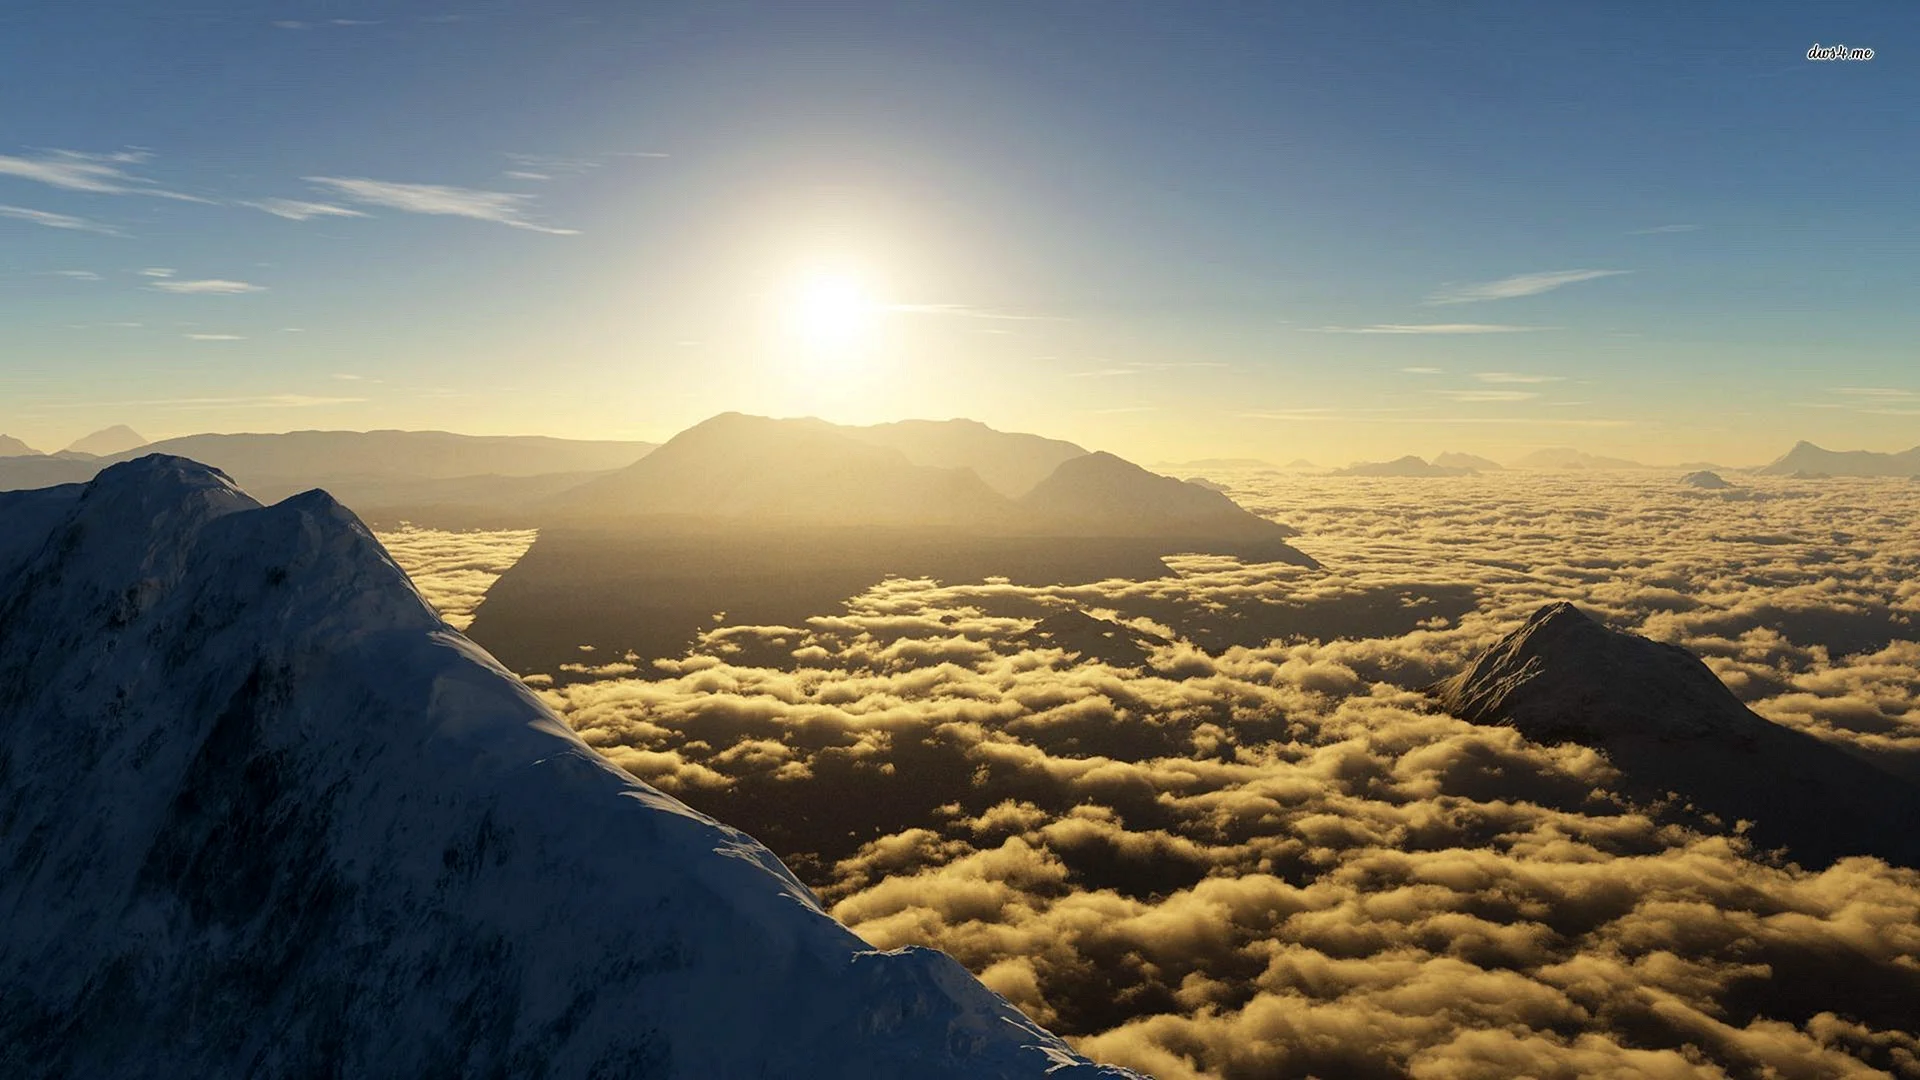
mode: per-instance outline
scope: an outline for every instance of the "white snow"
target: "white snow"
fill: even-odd
[[[111,467],[85,488],[0,495],[0,927],[0,1070],[10,1076],[374,1076],[949,1077],[1130,1076],[1086,1063],[939,952],[876,953],[821,911],[811,893],[756,841],[627,776],[596,755],[515,678],[436,616],[365,527],[322,492],[262,508],[214,470],[158,455]]]

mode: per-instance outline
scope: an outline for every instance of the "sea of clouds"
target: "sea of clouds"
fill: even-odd
[[[653,659],[585,651],[570,672],[528,674],[583,737],[624,768],[768,842],[855,931],[878,946],[936,945],[1087,1053],[1164,1077],[1920,1077],[1920,872],[1860,857],[1812,873],[1750,848],[1732,822],[1721,829],[1616,795],[1608,761],[1583,746],[1546,746],[1440,714],[1424,693],[1548,601],[1572,600],[1617,626],[1693,649],[1753,710],[1913,776],[1920,774],[1920,485],[1904,481],[1755,479],[1730,492],[1688,489],[1670,474],[1517,474],[1410,481],[1247,474],[1216,475],[1243,505],[1304,530],[1297,542],[1324,571],[1184,556],[1165,580],[1045,587],[891,579],[797,626],[715,625],[686,656]],[[383,537],[429,597],[468,617],[487,584],[527,548],[525,534]]]

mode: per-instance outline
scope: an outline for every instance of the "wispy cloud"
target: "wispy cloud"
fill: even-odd
[[[906,304],[890,305],[887,310],[901,313],[995,320],[1020,321],[1070,321],[1061,316],[1013,313],[981,308],[968,305],[947,303],[943,304]]]
[[[1540,384],[1565,381],[1564,377],[1510,372],[1478,372],[1473,377],[1479,381],[1494,384]]]
[[[1405,367],[1400,369],[1403,373],[1428,376],[1445,374],[1444,369],[1427,366],[1415,366],[1413,367]]]
[[[526,215],[534,197],[524,194],[486,191],[441,185],[390,182],[363,178],[307,177],[307,181],[320,189],[352,202],[420,214],[465,217],[553,235],[576,235],[578,230],[549,226],[530,220]]]
[[[1533,400],[1540,396],[1537,392],[1508,390],[1443,390],[1435,392],[1441,396],[1456,402],[1497,402],[1506,403]]]
[[[1327,326],[1308,328],[1311,332],[1330,333],[1412,335],[1461,335],[1529,332],[1558,329],[1548,326],[1472,323],[1439,323],[1435,324],[1376,324],[1365,326]]]
[[[97,273],[87,270],[58,270],[48,272],[49,275],[84,281],[101,281],[101,276]]]
[[[221,279],[179,280],[163,279],[154,282],[150,288],[168,293],[202,295],[226,295],[252,293],[265,291],[267,287],[245,282]]]
[[[1691,232],[1700,230],[1703,226],[1696,224],[1670,224],[1632,230],[1629,235],[1644,235],[1682,233]]]
[[[171,278],[177,273],[176,269],[165,267],[148,267],[135,272],[142,276],[153,278]]]
[[[380,25],[383,20],[368,20],[341,18],[316,21],[292,20],[277,20],[272,23],[274,27],[285,30],[298,31],[310,30],[319,27],[356,27]]]
[[[1082,378],[1132,376],[1152,372],[1209,369],[1223,369],[1229,367],[1227,363],[1211,361],[1192,361],[1188,362],[1129,362],[1115,366],[1067,373],[1067,377]]]
[[[239,335],[219,333],[189,333],[183,336],[190,340],[211,342],[218,341],[233,341],[246,340],[243,336]]]
[[[364,212],[328,203],[274,198],[246,202],[242,204],[288,220],[304,221],[320,217],[345,217],[360,218],[368,216]]]
[[[1889,399],[1902,399],[1920,396],[1916,391],[1907,389],[1878,387],[1840,387],[1831,391],[1836,394],[1857,397]]]
[[[1618,428],[1638,426],[1640,421],[1616,418],[1534,416],[1478,417],[1426,415],[1414,410],[1396,409],[1357,409],[1309,408],[1244,411],[1232,414],[1241,418],[1302,423],[1328,423],[1349,424],[1358,423],[1408,425],[1490,425],[1588,428]]]
[[[169,408],[192,409],[215,408],[301,408],[361,403],[368,399],[361,397],[335,397],[294,394],[274,394],[255,396],[176,398],[111,401],[49,403],[46,408],[78,409],[129,408]]]
[[[152,156],[144,151],[126,151],[109,154],[92,154],[66,150],[50,150],[31,156],[0,155],[0,175],[12,176],[67,190],[99,194],[139,195],[202,203],[209,200],[161,188],[152,181],[128,172],[126,166],[143,163]]]
[[[1536,295],[1576,283],[1629,273],[1623,270],[1578,269],[1517,275],[1489,282],[1440,288],[1427,298],[1426,303],[1436,305],[1507,299]]]
[[[112,226],[84,218],[10,205],[0,205],[0,218],[19,220],[51,228],[88,232],[104,235],[117,236],[125,235]]]

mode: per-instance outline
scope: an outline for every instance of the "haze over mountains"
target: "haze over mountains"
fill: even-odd
[[[1868,451],[1831,451],[1802,440],[1786,454],[1757,471],[1767,475],[1792,475],[1802,473],[1816,475],[1870,477],[1904,477],[1920,475],[1920,446],[1896,453],[1883,453]]]
[[[1314,561],[1285,541],[1294,530],[1243,509],[1219,491],[1149,472],[1108,453],[1088,453],[1062,442],[1001,433],[964,421],[850,430],[813,419],[780,420],[725,413],[687,430],[629,467],[552,499],[550,524],[525,556],[495,584],[469,631],[517,670],[560,673],[583,645],[653,658],[676,654],[719,614],[763,623],[803,618],[894,575],[967,583],[998,577],[1027,582],[1084,582],[1120,577],[1151,580],[1167,574],[1166,555],[1202,551],[1249,561],[1312,566]],[[1045,477],[1014,499],[985,484],[975,466],[977,459],[1009,489],[1036,475]],[[903,449],[873,441],[901,438],[914,453],[939,464],[919,464]]]
[[[110,467],[87,486],[0,495],[0,816],[0,911],[0,1063],[11,1076],[513,1075],[517,1076],[1122,1077],[1088,1064],[941,954],[926,950],[877,953],[821,912],[813,896],[761,845],[608,766],[511,675],[438,619],[355,516],[321,492],[262,507],[217,472],[177,457],[153,456]]]
[[[146,445],[148,441],[136,431],[124,425],[115,425],[79,439],[65,449],[70,452],[97,457],[109,457],[131,451]]]
[[[1335,476],[1390,478],[1407,478],[1463,476],[1472,474],[1475,470],[1465,467],[1451,467],[1429,462],[1415,455],[1407,455],[1392,461],[1361,463],[1334,471]]]

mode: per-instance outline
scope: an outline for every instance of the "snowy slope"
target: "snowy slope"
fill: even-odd
[[[1085,1063],[936,951],[874,952],[828,917],[766,848],[606,765],[503,668],[435,616],[364,526],[319,491],[264,509],[219,473],[180,458],[154,456],[110,467],[89,485],[0,496],[0,1073],[8,1076],[1006,1077],[1126,1076]]]

